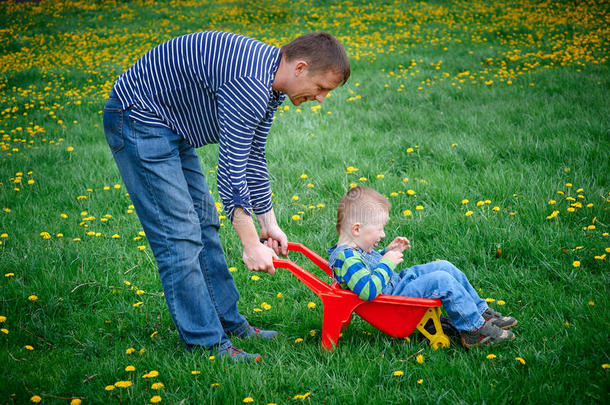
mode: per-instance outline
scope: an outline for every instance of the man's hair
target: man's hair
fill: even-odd
[[[348,57],[343,47],[335,37],[325,32],[314,32],[302,35],[296,38],[289,43],[281,47],[280,52],[280,56],[285,56],[287,61],[293,61],[298,58],[304,60],[308,63],[310,73],[323,73],[330,70],[342,77],[341,85],[346,82],[350,75],[350,67]]]
[[[385,197],[375,190],[371,188],[362,186],[357,186],[349,190],[339,203],[337,213],[337,219],[336,230],[340,234],[342,229],[346,229],[355,223],[370,224],[381,221],[381,218],[388,214],[390,209],[390,203]]]

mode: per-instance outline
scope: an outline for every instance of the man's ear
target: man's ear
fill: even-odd
[[[295,76],[299,76],[299,75],[304,73],[307,69],[309,65],[308,65],[307,61],[301,60],[297,60],[294,66],[294,68]]]
[[[361,227],[361,224],[359,223],[354,223],[351,227],[351,229],[352,235],[357,236],[359,236]]]

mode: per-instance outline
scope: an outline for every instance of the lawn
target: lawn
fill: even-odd
[[[321,403],[608,403],[610,388],[610,265],[610,73],[610,3],[606,1],[379,1],[266,0],[256,1],[80,1],[0,2],[0,378],[0,403],[252,403],[256,404]],[[278,46],[303,33],[324,29],[339,38],[351,58],[352,77],[321,104],[281,105],[270,133],[267,152],[276,215],[289,240],[302,243],[324,256],[335,241],[336,203],[352,185],[368,185],[385,194],[392,204],[386,242],[400,235],[410,238],[413,247],[405,253],[405,267],[442,258],[457,264],[492,307],[519,319],[515,341],[503,345],[466,350],[454,340],[450,348],[434,351],[416,332],[407,339],[391,339],[356,316],[332,353],[320,345],[322,306],[319,298],[284,269],[272,276],[248,272],[241,260],[241,244],[220,207],[221,239],[240,294],[239,308],[254,325],[279,330],[278,340],[267,342],[234,339],[235,346],[263,355],[261,364],[236,365],[184,349],[166,307],[154,259],[103,135],[101,113],[113,80],[152,47],[168,39],[199,30],[230,30]],[[220,202],[216,188],[217,145],[197,150],[215,199]],[[323,273],[293,253],[290,258],[322,278]]]

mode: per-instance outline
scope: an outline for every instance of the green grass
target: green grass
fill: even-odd
[[[0,277],[0,327],[9,332],[0,334],[0,403],[25,403],[38,394],[44,403],[69,403],[71,398],[82,398],[84,403],[147,403],[156,394],[166,403],[240,403],[249,396],[257,403],[606,403],[610,389],[610,376],[602,365],[610,363],[609,266],[610,136],[608,2],[484,2],[338,2],[281,0],[254,2],[80,2],[0,3],[0,210]],[[331,354],[320,346],[322,308],[319,299],[285,270],[253,282],[241,259],[241,246],[228,220],[222,220],[221,238],[241,296],[239,307],[252,324],[280,330],[276,342],[235,341],[236,346],[263,354],[262,365],[232,365],[184,350],[166,307],[152,254],[144,237],[135,241],[141,229],[104,138],[100,113],[113,80],[151,47],[174,36],[207,28],[240,32],[279,46],[300,33],[325,29],[340,38],[350,55],[353,74],[346,85],[334,91],[317,112],[308,103],[296,108],[287,102],[276,115],[267,148],[276,215],[289,240],[301,242],[323,255],[335,241],[335,205],[351,184],[366,184],[385,194],[393,204],[387,237],[407,236],[414,246],[405,255],[405,266],[445,258],[464,270],[482,297],[505,301],[494,307],[519,318],[515,341],[499,347],[466,350],[457,344],[436,352],[412,334],[410,341],[391,339],[356,316]],[[217,201],[216,179],[217,145],[198,149],[204,171]],[[106,392],[105,387],[125,379],[133,386]],[[291,258],[321,276],[307,261],[291,254]],[[151,369],[160,372],[156,379],[141,378]],[[151,389],[153,381],[165,384],[159,391]],[[254,312],[265,301],[272,309]],[[570,213],[566,210],[578,201],[583,205]],[[414,361],[417,354],[425,356],[423,365]]]

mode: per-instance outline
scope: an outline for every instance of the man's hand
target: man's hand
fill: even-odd
[[[275,269],[273,265],[273,259],[278,257],[277,256],[274,251],[270,248],[260,243],[256,243],[244,247],[243,256],[243,262],[249,270],[254,271],[266,272],[271,275],[275,274]]]
[[[269,212],[256,216],[261,227],[260,238],[266,246],[274,250],[275,253],[287,256],[288,252],[288,241],[285,234],[278,225],[276,219],[273,208]]]
[[[395,265],[397,265],[403,262],[403,255],[401,251],[395,250],[389,250],[384,254],[382,258],[388,259],[395,263]]]
[[[397,251],[402,252],[406,249],[411,247],[410,242],[407,238],[403,237],[396,237],[386,248],[386,252],[392,251],[393,250]]]
[[[264,241],[264,245],[272,249],[276,254],[280,254],[287,257],[288,252],[287,248],[288,242],[287,237],[283,231],[279,228],[280,227],[276,225],[269,228],[261,228],[261,241]]]

